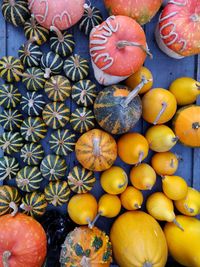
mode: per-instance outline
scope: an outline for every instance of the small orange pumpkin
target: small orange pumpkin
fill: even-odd
[[[93,129],[93,130],[87,132],[80,137],[76,144],[75,150],[77,159],[81,163],[84,168],[94,171],[103,171],[110,168],[113,164],[115,161],[117,157],[117,145],[113,137],[109,134],[101,130],[97,129]]]

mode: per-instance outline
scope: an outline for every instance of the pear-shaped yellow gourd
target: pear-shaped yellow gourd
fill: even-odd
[[[128,178],[126,172],[120,167],[116,166],[112,166],[111,168],[103,172],[101,176],[100,181],[101,185],[105,192],[115,195],[120,194],[125,190],[128,184]]]
[[[171,152],[159,152],[161,153],[157,153],[152,157],[151,164],[153,168],[159,176],[160,175],[173,175],[176,171],[178,168],[179,161],[177,155]]]
[[[178,139],[175,135],[171,128],[165,125],[157,125],[150,127],[147,131],[145,136],[149,144],[150,149],[156,152],[166,152],[168,151],[177,143]]]
[[[182,229],[180,225],[178,224],[176,220],[176,216],[174,212],[174,208],[172,200],[169,199],[164,193],[160,192],[157,192],[148,197],[146,204],[146,206],[148,213],[156,219],[161,221],[174,222],[178,227]]]
[[[188,187],[188,191],[186,197],[180,200],[178,200],[174,202],[176,207],[178,210],[180,212],[185,215],[190,216],[198,216],[196,215],[200,214],[200,192],[194,189],[195,188]]]
[[[68,204],[68,213],[71,219],[77,224],[82,225],[86,225],[93,221],[97,214],[97,202],[94,196],[88,193],[84,194],[78,194],[73,196],[70,200]]]
[[[182,177],[178,176],[170,176],[164,175],[166,176],[162,176],[162,187],[163,191],[168,198],[172,200],[178,200],[182,199],[186,197],[188,191],[188,187],[186,182]]]
[[[141,208],[143,201],[143,196],[142,192],[132,186],[128,186],[124,192],[122,193],[120,197],[122,206],[126,209],[131,211],[132,210],[136,210]]]

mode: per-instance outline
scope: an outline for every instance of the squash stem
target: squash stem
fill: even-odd
[[[135,204],[134,203],[134,208],[139,209],[141,208],[141,205]]]
[[[136,165],[137,167],[140,163],[141,164],[142,161],[144,156],[144,152],[142,151],[140,151],[139,156],[138,163]]]
[[[93,228],[98,219],[102,216],[102,212],[101,211],[99,212],[98,213],[92,222],[89,222],[88,226],[91,230]]]
[[[132,46],[141,48],[149,57],[150,55],[150,58],[153,58],[153,56],[147,46],[146,49],[144,46],[138,43],[134,42],[126,41],[127,40],[122,40],[117,43],[117,47],[118,49],[122,49],[126,47],[127,46]]]
[[[99,138],[94,138],[93,141],[93,153],[95,157],[99,157],[101,155],[100,146],[100,142]]]
[[[172,168],[174,168],[174,159],[171,159],[170,166]]]
[[[93,17],[93,12],[91,6],[87,4],[84,4],[84,9],[87,10],[88,14],[88,17],[91,18]]]
[[[190,208],[187,204],[184,205],[186,209],[189,213],[194,213],[194,209]]]
[[[57,204],[59,199],[58,195],[54,195],[53,200],[51,203],[53,206],[57,206]]]
[[[200,127],[200,123],[199,122],[195,122],[192,124],[192,128],[195,130],[198,130]]]
[[[50,79],[51,69],[50,68],[46,68],[45,71],[44,78],[48,79],[49,77]]]
[[[11,256],[12,255],[10,251],[4,251],[2,257],[2,259],[3,267],[10,267],[9,263],[9,259]]]
[[[162,107],[156,118],[153,123],[155,125],[156,125],[165,111],[167,107],[167,103],[165,102],[163,102],[162,105]]]
[[[80,266],[85,267],[91,267],[90,260],[91,259],[85,256],[83,256],[80,263]]]
[[[148,262],[145,262],[143,266],[144,267],[153,267],[152,263]]]
[[[16,1],[14,0],[9,0],[9,2],[10,6],[14,7],[16,3]]]
[[[198,82],[196,83],[197,89],[198,90],[200,90],[200,82]]]
[[[34,28],[36,28],[36,23],[34,14],[31,14],[31,21],[30,19],[32,28],[36,29]]]
[[[50,29],[50,31],[55,32],[57,35],[59,42],[64,42],[64,36],[60,30],[56,27],[55,26],[51,26]]]
[[[183,227],[180,225],[176,219],[174,219],[173,222],[180,230],[184,231]]]
[[[74,185],[79,186],[83,186],[83,182],[84,181],[80,180],[79,181],[75,179],[72,175],[70,175],[67,177],[69,181],[71,181]]]
[[[32,37],[25,43],[24,48],[25,55],[29,55],[30,53],[29,49],[29,45],[32,44],[32,43],[37,41],[38,39],[38,38],[34,36],[35,37]]]
[[[18,208],[15,202],[13,202],[13,201],[9,203],[9,207],[14,210],[12,211],[11,216],[13,216],[13,217],[17,214],[18,210]]]

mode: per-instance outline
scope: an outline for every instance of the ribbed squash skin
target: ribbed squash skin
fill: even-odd
[[[6,154],[11,155],[14,153],[15,153],[19,152],[23,145],[23,139],[21,135],[17,132],[13,133],[14,132],[4,132],[0,137],[0,147]]]
[[[22,203],[20,206],[24,214],[29,215],[33,217],[37,217],[41,216],[45,213],[47,206],[47,202],[43,193],[39,192],[31,192],[33,193],[26,194],[22,199]]]
[[[1,216],[5,214],[13,212],[12,204],[17,207],[17,205],[18,207],[21,200],[21,197],[17,189],[13,187],[4,185],[5,186],[0,186],[0,216]]]
[[[25,163],[29,165],[39,165],[42,160],[44,156],[44,151],[42,145],[39,143],[27,143],[22,147],[20,156],[24,162]]]
[[[4,130],[8,131],[12,131],[16,130],[20,128],[23,120],[23,117],[21,113],[16,109],[17,110],[11,109],[4,109],[0,115],[0,124],[3,126]]]
[[[19,104],[21,99],[21,95],[18,89],[19,88],[14,87],[14,85],[10,84],[2,84],[4,85],[0,85],[0,105],[7,109],[10,108],[14,108]]]
[[[24,66],[29,67],[36,67],[40,65],[40,61],[42,56],[42,52],[39,46],[33,43],[26,44],[26,43],[20,47],[18,51],[18,55],[20,59]]]
[[[8,57],[5,56],[0,59],[0,77],[5,80],[5,81],[10,83],[11,82],[19,82],[21,78],[20,77],[16,72],[17,71],[21,73],[24,71],[24,68],[20,60],[12,56],[8,56]]]
[[[44,191],[46,200],[51,204],[55,206],[61,206],[66,203],[68,202],[70,195],[70,190],[68,186],[67,182],[63,181],[57,181],[55,182],[51,182],[45,187]]]
[[[57,54],[55,54],[55,53],[51,51],[47,53],[43,53],[43,55],[41,59],[41,67],[45,72],[45,78],[49,78],[50,76],[50,74],[58,74],[62,71],[63,65],[63,61],[61,57]]]
[[[35,92],[27,92],[26,94],[22,96],[21,106],[23,111],[30,116],[39,116],[42,112],[43,109],[45,105],[45,101],[43,95]]]
[[[34,67],[26,69],[25,74],[27,74],[30,76],[28,77],[23,77],[22,81],[26,87],[28,91],[37,91],[43,89],[45,84],[46,80],[44,77],[44,71],[43,71],[39,68]]]
[[[15,178],[17,173],[19,170],[19,164],[16,158],[12,157],[9,157],[5,156],[1,158],[0,159],[0,181],[2,181],[6,179],[10,179]]]

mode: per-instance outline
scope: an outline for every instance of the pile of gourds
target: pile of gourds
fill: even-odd
[[[152,56],[147,46],[145,34],[141,26],[150,20],[158,10],[162,1],[141,1],[140,6],[134,1],[104,1],[111,14],[104,22],[100,10],[83,1],[58,0],[56,6],[51,0],[4,0],[2,4],[2,12],[6,20],[16,26],[23,26],[27,41],[18,49],[18,58],[6,56],[0,59],[0,76],[5,82],[0,88],[0,104],[3,108],[0,119],[4,132],[0,137],[0,147],[5,154],[0,160],[0,180],[3,184],[0,189],[0,265],[8,267],[17,266],[41,267],[44,262],[47,251],[47,240],[43,229],[33,218],[38,219],[45,214],[48,205],[61,206],[67,203],[67,211],[71,220],[79,226],[68,234],[61,248],[60,261],[61,266],[110,266],[113,256],[121,267],[138,266],[148,267],[152,266],[165,267],[169,250],[175,260],[186,266],[195,267],[199,266],[200,259],[198,251],[200,247],[199,221],[193,217],[200,213],[200,193],[187,185],[184,178],[176,175],[180,157],[170,151],[178,141],[189,147],[200,147],[200,107],[194,104],[200,94],[200,83],[189,77],[179,78],[172,83],[169,89],[153,88],[153,76],[149,69],[142,66],[147,55]],[[188,4],[174,2],[165,6],[160,19],[156,35],[159,46],[170,55],[181,57],[200,52],[194,40],[185,40],[185,45],[177,50],[176,41],[167,36],[165,21],[172,17],[173,23],[181,18],[168,15],[181,7],[185,10]],[[108,86],[98,92],[96,84],[87,78],[90,70],[89,61],[81,56],[74,53],[75,43],[73,36],[67,29],[79,22],[79,29],[89,36],[89,47],[95,78],[102,85]],[[114,218],[120,214],[122,209],[127,210],[114,221],[109,237],[94,225],[99,217]],[[142,190],[152,190],[158,180],[157,175],[162,183],[162,192],[151,193],[146,202],[147,213],[140,211],[144,201]],[[101,172],[100,185],[105,192],[97,201],[91,192],[96,182],[95,172]],[[134,132],[130,132],[141,118],[152,125],[144,135]],[[118,156],[123,163],[132,166],[129,177],[121,166],[114,166]],[[9,243],[23,235],[23,230],[32,239],[24,238],[12,249]],[[74,152],[79,164],[74,166],[69,165],[70,154]],[[199,23],[196,17],[192,17],[192,25],[197,32],[194,39],[198,36]],[[149,155],[150,150],[155,152],[149,164],[143,162]],[[188,245],[188,238],[196,245],[193,252]],[[166,221],[164,233],[157,221]],[[77,106],[73,112],[69,103],[72,99]],[[50,51],[44,51],[43,46],[48,41]],[[174,207],[183,215],[175,215]],[[182,38],[178,28],[177,39]],[[19,82],[27,89],[21,90]],[[27,240],[33,242],[31,249]],[[21,242],[26,250],[22,251]],[[190,41],[190,52],[187,46]],[[191,6],[196,7],[193,0]],[[5,229],[9,236],[4,235]],[[15,228],[21,229],[16,233]]]

